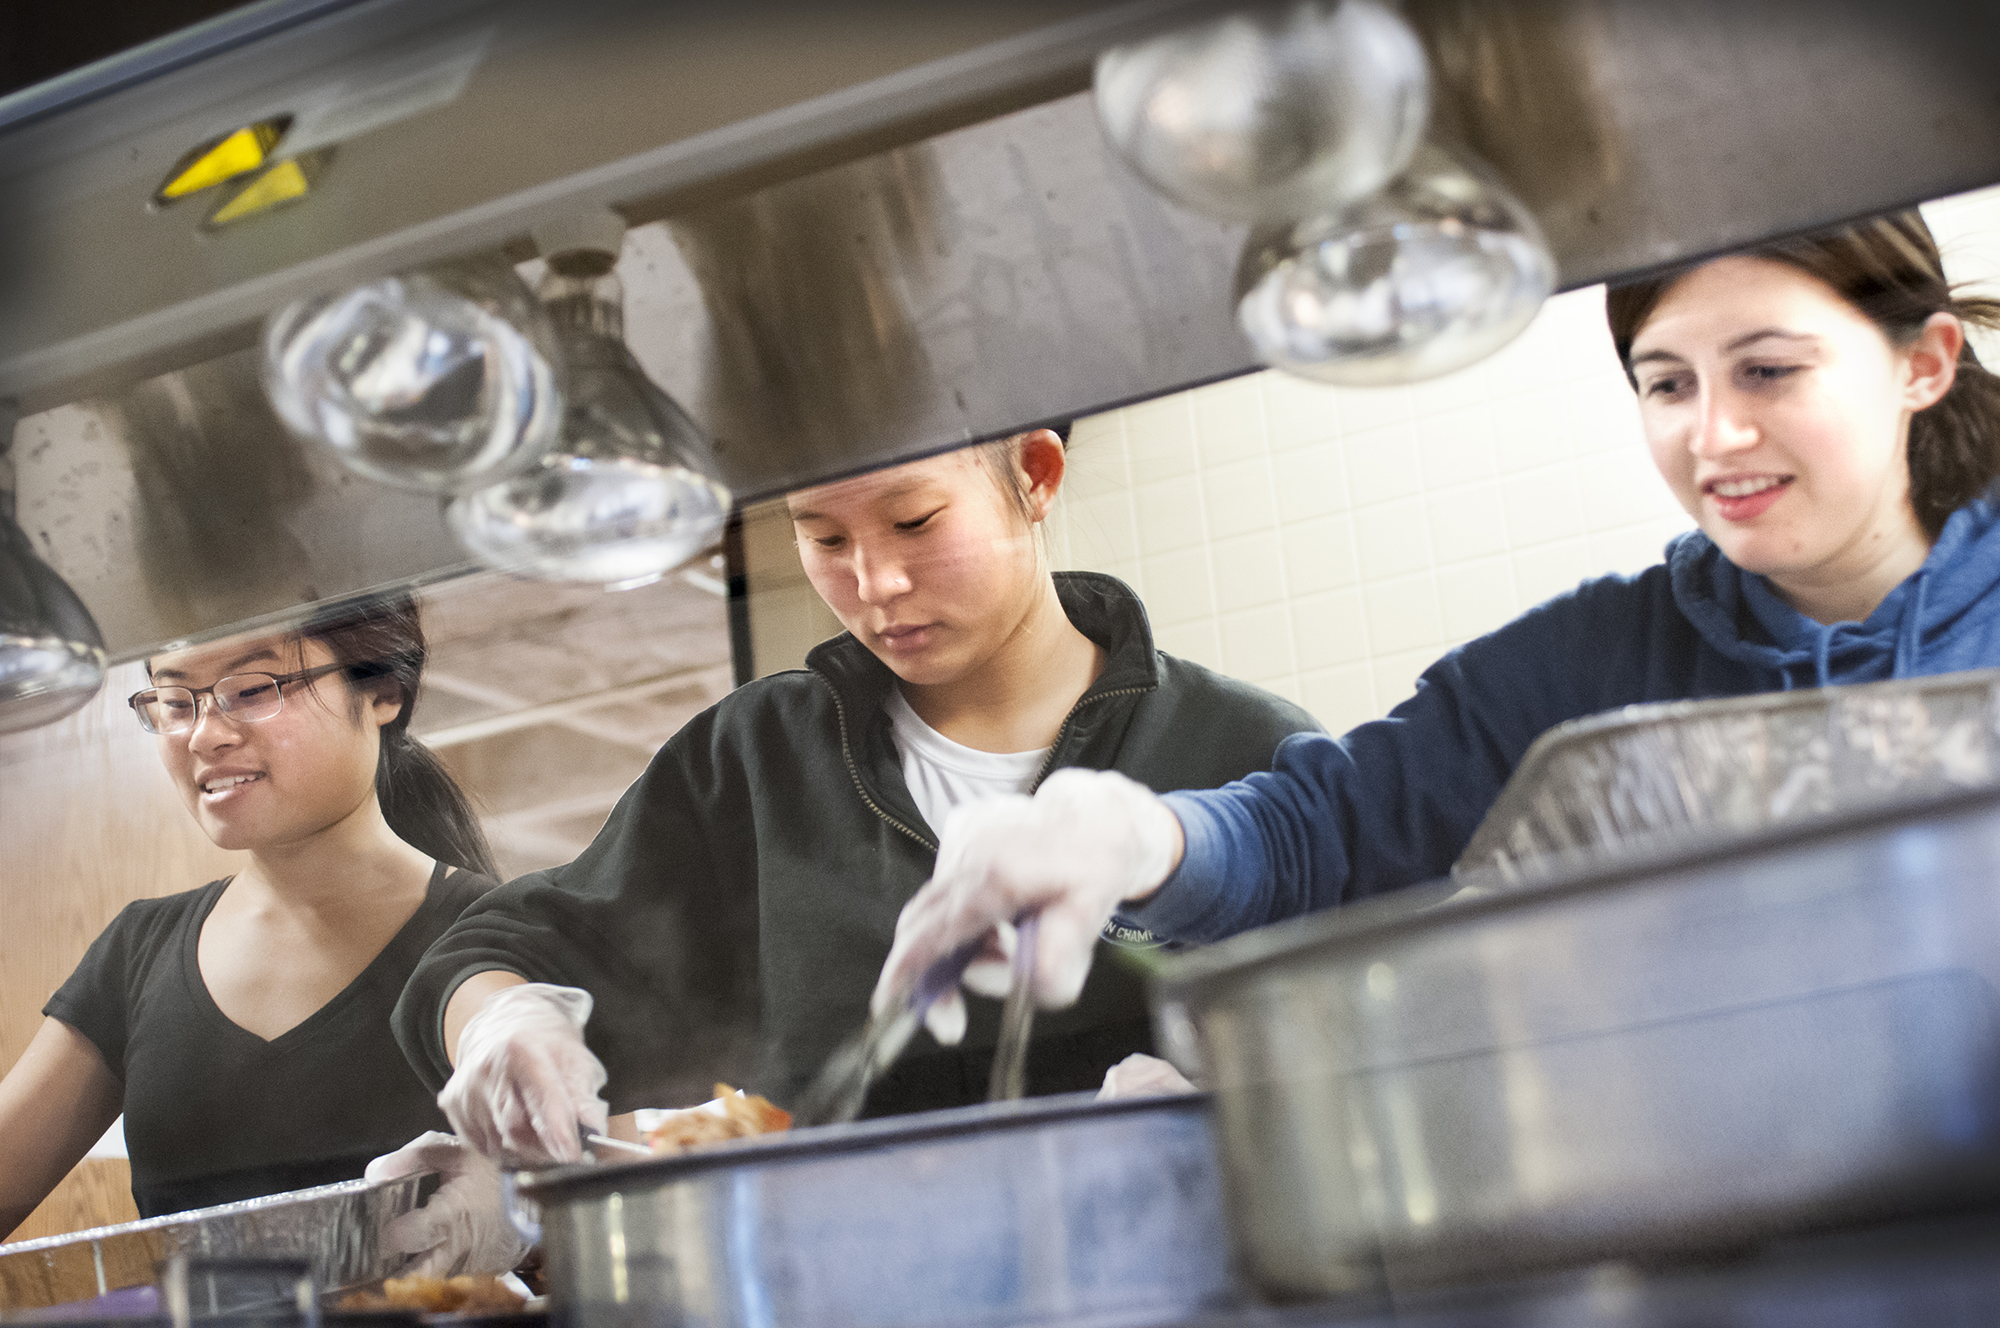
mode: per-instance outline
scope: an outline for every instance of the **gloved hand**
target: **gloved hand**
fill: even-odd
[[[1167,1060],[1141,1053],[1133,1053],[1107,1071],[1096,1100],[1102,1101],[1163,1095],[1185,1094],[1200,1091]]]
[[[364,1174],[371,1182],[436,1171],[443,1182],[423,1206],[389,1221],[382,1236],[389,1252],[420,1255],[402,1274],[443,1278],[463,1274],[497,1274],[513,1269],[527,1255],[529,1244],[516,1228],[505,1208],[499,1168],[453,1135],[432,1131],[369,1163]]]
[[[964,942],[985,936],[988,947],[968,972],[968,985],[986,994],[1005,989],[1008,923],[1029,912],[1040,912],[1033,991],[1038,1004],[1051,1008],[1072,1004],[1080,994],[1098,937],[1119,903],[1143,897],[1158,887],[1177,865],[1184,843],[1180,823],[1156,793],[1117,773],[1067,768],[1053,773],[1032,797],[1010,796],[961,805],[946,818],[933,877],[903,908],[871,1005],[881,1015],[903,1002],[925,968]],[[953,1044],[964,1036],[963,998],[957,990],[931,1005],[925,1021],[939,1041]]]
[[[504,988],[490,996],[459,1033],[456,1069],[439,1096],[439,1103],[463,1143],[506,1165],[531,1167],[584,1160],[578,1128],[580,1122],[601,1133],[608,1123],[608,1105],[599,1095],[608,1074],[586,1045],[583,1034],[592,1006],[592,996],[580,989],[536,983]]]

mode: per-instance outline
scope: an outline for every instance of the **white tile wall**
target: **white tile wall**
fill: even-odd
[[[2000,298],[2000,186],[1971,192],[1925,205],[1922,210],[1937,239],[1948,274],[1968,292]],[[2000,363],[2000,333],[1975,332],[1972,339],[1979,354],[1990,367]]]
[[[1297,699],[1334,732],[1382,714],[1410,693],[1415,677],[1443,651],[1594,575],[1657,563],[1666,540],[1691,524],[1653,470],[1604,321],[1601,286],[1557,296],[1517,341],[1483,363],[1449,377],[1400,389],[1331,389],[1274,373],[1252,375],[1077,422],[1070,476],[1050,535],[1056,565],[1107,570],[1129,580],[1147,601],[1161,647]],[[1988,189],[1925,206],[1954,279],[1991,276],[2000,295],[2000,189]],[[2000,361],[1999,337],[1981,350]]]
[[[1130,579],[1146,600],[1164,648],[1298,699],[1335,731],[1387,711],[1435,656],[1596,571],[1645,566],[1687,521],[1654,475],[1639,438],[1634,407],[1603,328],[1601,288],[1553,299],[1520,341],[1485,363],[1436,382],[1397,389],[1335,390],[1267,372],[1079,422],[1072,439],[1072,470],[1050,541],[1058,565],[1103,568]]]

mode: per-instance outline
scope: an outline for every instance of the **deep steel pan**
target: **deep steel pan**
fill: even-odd
[[[1252,933],[1172,960],[1156,993],[1162,1040],[1180,1057],[1198,1056],[1213,1088],[1230,1211],[1247,1276],[1276,1297],[1307,1297],[1647,1252],[1688,1251],[2000,1196],[2000,798],[1988,792],[1588,869],[1491,891],[1437,886]]]
[[[1235,1301],[1207,1100],[1188,1096],[1101,1103],[1067,1095],[796,1131],[636,1164],[567,1168],[524,1179],[520,1193],[540,1204],[544,1254],[556,1322],[593,1328],[783,1328],[914,1328],[918,1325],[1153,1324]]]

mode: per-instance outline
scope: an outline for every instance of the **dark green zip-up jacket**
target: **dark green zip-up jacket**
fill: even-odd
[[[476,901],[425,954],[395,1011],[395,1032],[417,1071],[436,1087],[450,1074],[441,1036],[442,1009],[462,979],[489,968],[591,991],[596,1001],[586,1038],[609,1072],[612,1111],[703,1100],[713,1079],[728,1079],[790,1102],[841,1039],[861,1026],[901,908],[931,874],[936,835],[912,803],[883,704],[895,678],[870,652],[845,633],[811,651],[807,667],[747,684],[689,723],[662,748],[589,847],[573,864],[521,877]],[[1105,668],[1063,723],[1046,770],[1067,766],[1117,770],[1160,791],[1217,786],[1269,765],[1281,738],[1319,727],[1303,710],[1262,690],[1156,651],[1141,603],[1125,584],[1103,574],[1057,573],[1058,594],[1072,623],[1107,652]],[[1105,943],[1078,1006],[1038,1017],[1028,1065],[1029,1091],[1044,1093],[1095,1087],[1108,1067],[1151,1041],[1139,976]],[[896,1068],[869,1096],[872,1115],[956,1105],[983,1099],[999,1006],[975,997],[965,1045],[946,1050],[921,1033]]]

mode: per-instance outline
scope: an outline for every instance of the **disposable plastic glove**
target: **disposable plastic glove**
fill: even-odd
[[[602,1134],[608,1122],[608,1105],[598,1094],[608,1079],[605,1069],[587,1047],[583,1034],[592,1006],[592,997],[581,989],[532,983],[504,988],[490,996],[460,1032],[456,1069],[439,1096],[439,1103],[460,1139],[483,1155],[513,1167],[532,1167],[583,1160],[578,1123]]]
[[[1107,1071],[1096,1100],[1103,1101],[1163,1095],[1196,1093],[1198,1089],[1167,1060],[1141,1053],[1133,1053]]]
[[[872,998],[873,1011],[887,1015],[905,1000],[924,969],[966,941],[986,937],[986,948],[967,973],[966,985],[983,994],[1004,993],[1010,937],[1005,934],[1011,921],[1030,912],[1040,912],[1033,991],[1037,1004],[1053,1009],[1075,1003],[1087,977],[1096,941],[1119,903],[1148,895],[1170,875],[1183,849],[1180,823],[1158,795],[1117,772],[1065,768],[1050,775],[1033,797],[1015,795],[962,805],[946,817],[934,874],[899,915],[894,942]],[[963,1037],[965,1014],[962,996],[956,989],[929,1008],[925,1021],[940,1042],[955,1043]]]
[[[505,1207],[499,1168],[453,1135],[431,1130],[390,1154],[373,1159],[365,1169],[366,1180],[377,1181],[435,1172],[443,1182],[423,1206],[389,1221],[382,1236],[389,1252],[422,1256],[403,1270],[403,1275],[447,1277],[463,1274],[498,1274],[512,1269],[525,1257],[530,1245],[514,1226]]]

